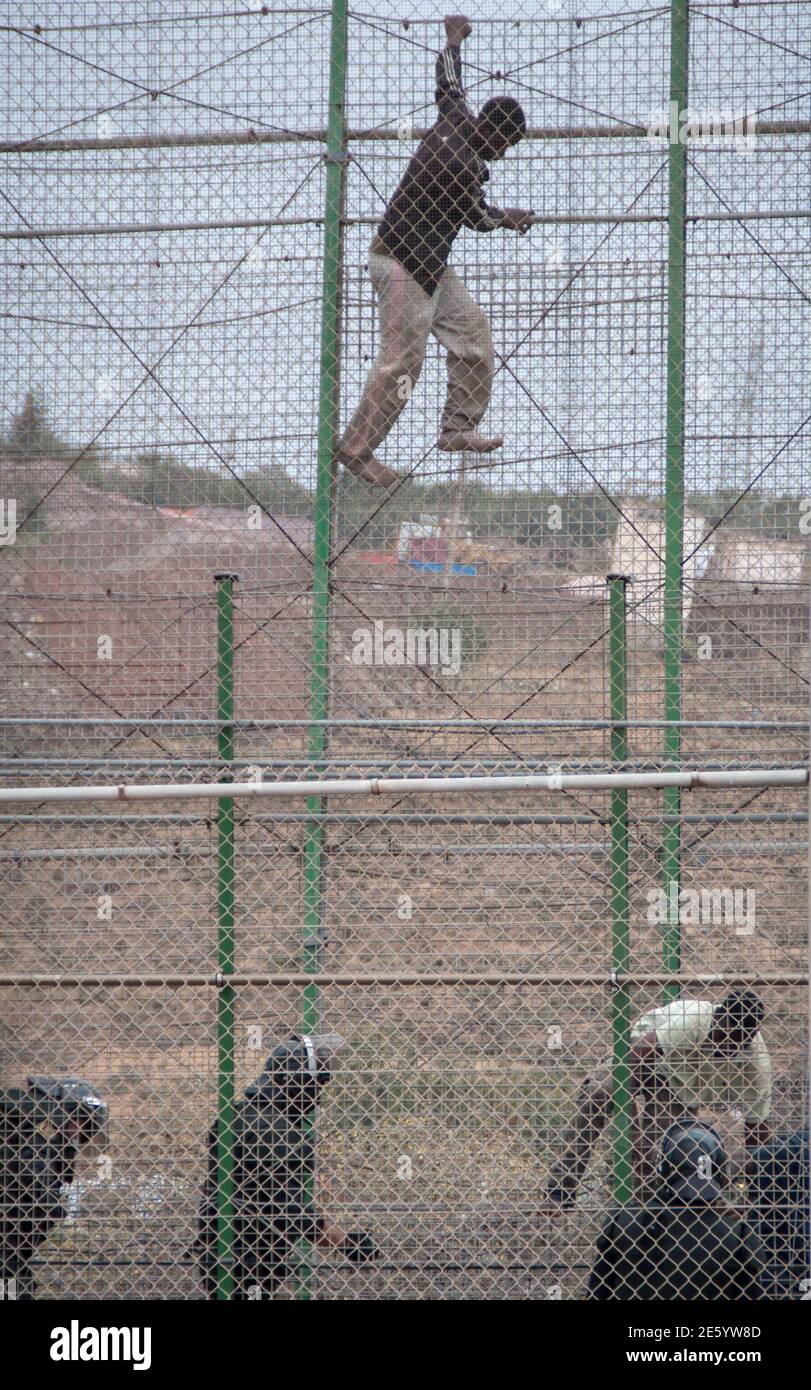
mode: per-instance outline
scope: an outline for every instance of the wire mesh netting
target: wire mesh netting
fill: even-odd
[[[807,1289],[808,528],[808,8],[789,0],[647,6],[481,5],[469,26],[417,0],[406,19],[384,4],[282,7],[68,0],[55,9],[25,0],[4,9],[4,413],[0,464],[3,618],[0,771],[3,881],[1,1275],[8,1298],[361,1299],[799,1298]],[[273,783],[338,782],[330,794],[273,794]],[[177,794],[232,780],[259,794]],[[619,772],[659,778],[649,786],[595,780]],[[700,773],[691,789],[662,783],[679,768]]]

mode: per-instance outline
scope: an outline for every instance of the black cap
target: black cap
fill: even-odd
[[[658,1172],[670,1195],[685,1202],[712,1203],[720,1199],[727,1177],[727,1157],[722,1141],[713,1127],[698,1120],[689,1119],[676,1122],[669,1127],[660,1141]]]

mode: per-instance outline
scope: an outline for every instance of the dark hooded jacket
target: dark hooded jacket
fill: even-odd
[[[291,1260],[296,1242],[303,1237],[314,1241],[324,1225],[312,1202],[315,1158],[312,1126],[319,1085],[304,1074],[298,1077],[296,1049],[285,1043],[272,1054],[259,1081],[246,1089],[245,1098],[234,1105],[233,1138],[233,1277],[237,1297],[249,1294],[252,1285],[267,1292],[292,1275]],[[196,1249],[206,1290],[211,1296],[216,1290],[217,1266],[217,1219],[218,1121],[209,1130],[207,1175],[199,1215]],[[321,1084],[329,1077],[325,1070]]]
[[[0,1278],[16,1280],[21,1290],[33,1291],[30,1262],[57,1222],[67,1214],[62,1189],[73,1181],[76,1148],[58,1135],[51,1139],[46,1138],[33,1120],[14,1106],[15,1093],[6,1092],[0,1123]],[[27,1093],[20,1091],[19,1096],[22,1103]]]
[[[725,1203],[685,1202],[672,1199],[625,1206],[609,1217],[597,1242],[597,1256],[589,1281],[587,1297],[592,1300],[757,1301],[766,1298],[763,1282],[764,1259],[760,1242],[744,1220]]]

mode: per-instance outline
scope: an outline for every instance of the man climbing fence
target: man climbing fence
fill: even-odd
[[[501,228],[523,233],[532,225],[533,213],[519,209],[499,209],[484,202],[484,185],[489,177],[487,162],[501,158],[526,132],[526,117],[517,100],[509,96],[493,97],[476,117],[466,103],[461,78],[461,45],[473,28],[465,16],[449,16],[444,23],[448,42],[436,61],[436,99],[440,117],[416,150],[377,230],[369,252],[369,274],[377,294],[382,344],[359,403],[339,444],[336,459],[362,479],[389,488],[399,475],[375,458],[374,452],[398,419],[421,372],[429,335],[433,334],[447,351],[448,389],[437,447],[446,452],[488,453],[502,446],[502,438],[482,435],[477,428],[490,402],[495,354],[487,317],[447,262],[451,247],[462,226],[486,233]]]

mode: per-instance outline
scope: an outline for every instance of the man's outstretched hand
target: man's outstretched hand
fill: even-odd
[[[535,216],[533,211],[512,208],[504,210],[504,220],[502,224],[505,228],[519,232],[523,235],[534,224]]]
[[[444,25],[448,43],[455,46],[460,45],[464,39],[472,33],[472,23],[465,15],[449,15],[444,18]]]

